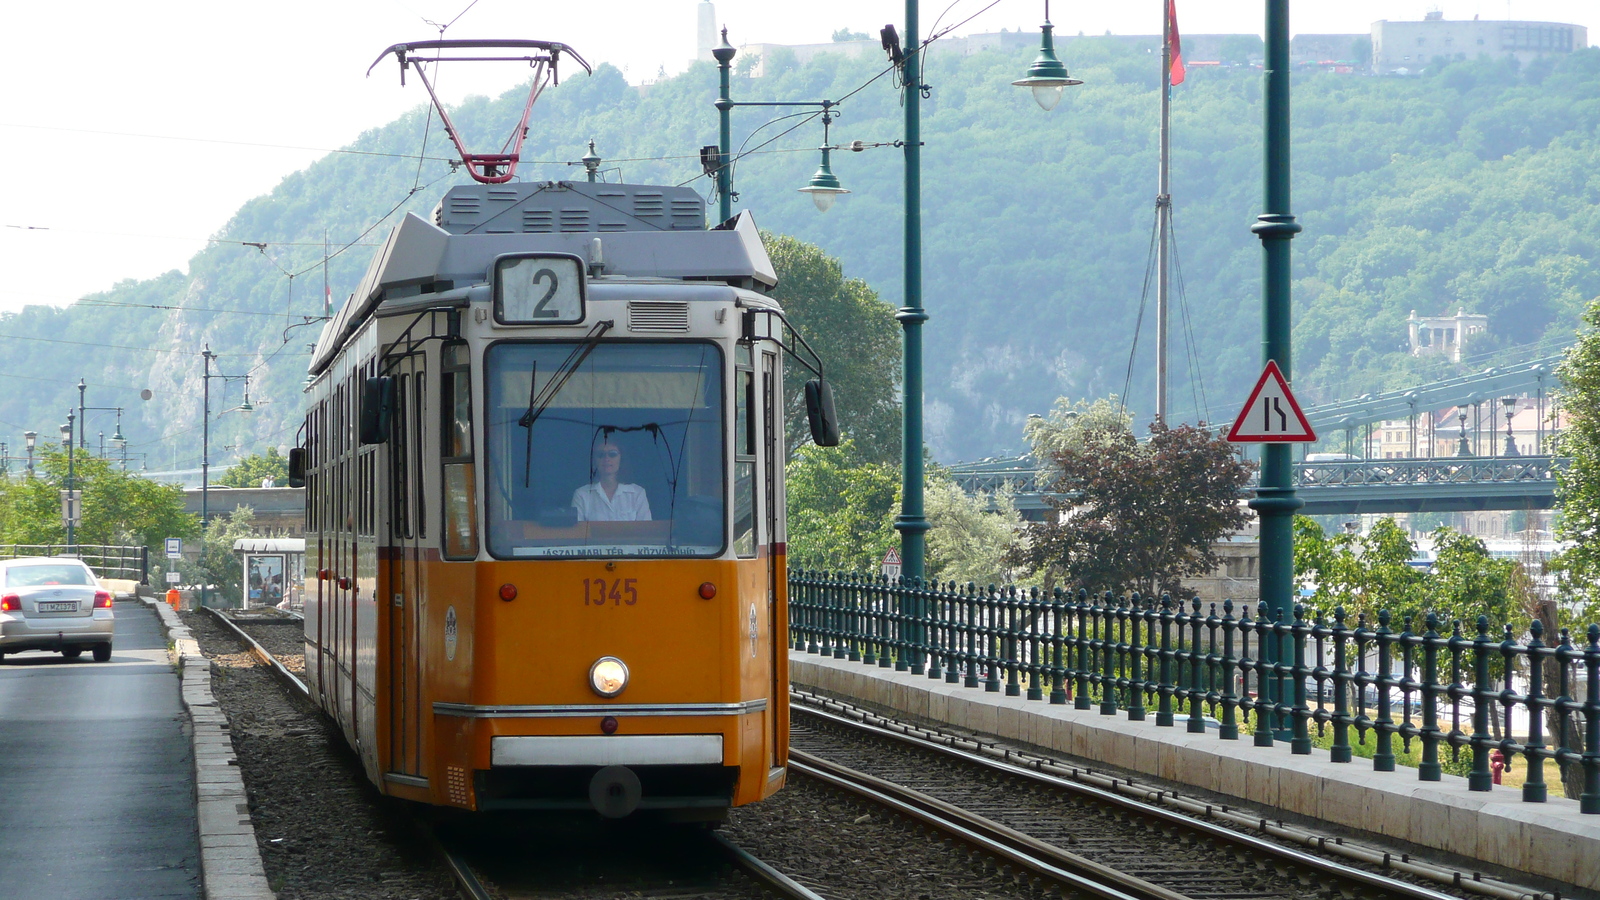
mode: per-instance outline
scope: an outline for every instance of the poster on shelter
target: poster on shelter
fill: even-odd
[[[280,554],[249,555],[247,565],[247,606],[275,606],[283,599],[285,558]]]

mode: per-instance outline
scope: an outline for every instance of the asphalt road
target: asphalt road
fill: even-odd
[[[93,663],[87,653],[73,661],[57,653],[23,652],[0,660],[0,900],[73,900],[200,898],[201,886],[192,755],[177,675],[169,664],[156,613],[136,602],[117,602],[114,653],[109,663]]]

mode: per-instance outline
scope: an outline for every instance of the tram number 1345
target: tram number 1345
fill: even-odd
[[[635,578],[608,580],[604,578],[584,579],[584,605],[602,606],[607,605],[635,605],[639,598]]]

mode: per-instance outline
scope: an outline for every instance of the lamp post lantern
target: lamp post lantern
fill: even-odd
[[[27,455],[27,477],[32,478],[34,474],[34,453],[37,437],[37,433],[33,431],[26,431],[24,434],[25,444]]]
[[[1472,448],[1466,433],[1466,428],[1467,414],[1463,407],[1458,415],[1460,430],[1458,445],[1456,456],[1460,458],[1467,458],[1473,456]]]
[[[1516,398],[1503,398],[1502,402],[1505,408],[1506,426],[1506,437],[1503,455],[1507,457],[1516,457],[1520,455],[1514,441],[1513,426],[1512,420],[1515,414]]]
[[[1028,70],[1024,78],[1011,82],[1015,86],[1030,88],[1037,105],[1047,112],[1053,110],[1062,98],[1065,87],[1080,85],[1082,81],[1071,77],[1066,67],[1056,55],[1053,44],[1053,26],[1049,19],[1049,3],[1045,2],[1045,20],[1041,27],[1042,33],[1040,53]],[[908,43],[912,41],[908,35]]]
[[[829,128],[833,115],[831,110],[825,108],[822,117],[824,128],[824,139],[821,148],[821,162],[818,170],[811,178],[806,187],[800,188],[799,191],[810,195],[818,211],[825,213],[831,208],[838,196],[850,192],[842,187],[838,178],[831,170],[830,161]]]

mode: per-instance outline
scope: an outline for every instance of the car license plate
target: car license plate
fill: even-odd
[[[40,601],[38,607],[40,612],[76,612],[79,604],[75,601]]]

